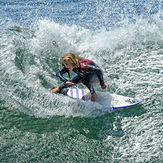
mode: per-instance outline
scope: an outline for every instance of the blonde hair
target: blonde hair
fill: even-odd
[[[84,58],[77,56],[76,56],[72,53],[68,53],[63,56],[62,57],[62,66],[66,66],[63,64],[68,62],[72,63],[75,68],[77,68],[77,71],[80,67],[79,61],[83,59],[84,59]],[[70,80],[70,75],[68,71],[69,78]]]
[[[76,56],[72,53],[68,53],[63,56],[62,57],[62,66],[64,66],[64,63],[71,62],[72,63],[74,67],[78,69],[80,66],[79,61],[83,59],[84,59],[84,58],[77,56]]]

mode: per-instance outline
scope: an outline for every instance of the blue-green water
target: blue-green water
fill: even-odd
[[[0,162],[109,162],[162,162],[163,158],[163,104],[162,99],[163,93],[163,2],[155,0],[134,1],[118,0],[92,0],[30,1],[9,0],[7,1],[0,1],[0,90]],[[127,108],[115,110],[107,110],[99,108],[96,103],[76,101],[74,105],[64,104],[55,100],[55,98],[62,98],[48,91],[47,88],[55,86],[61,83],[54,75],[61,66],[61,56],[70,52],[95,61],[103,69],[105,82],[108,84],[107,91],[138,98],[143,100],[142,104]],[[99,91],[101,90],[99,86],[95,84],[95,89]],[[64,100],[71,100],[65,97]]]

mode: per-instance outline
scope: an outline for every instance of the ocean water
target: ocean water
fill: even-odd
[[[21,163],[34,162],[42,163],[49,162],[113,162],[117,163],[121,162],[126,163],[144,162],[161,163],[163,159],[163,46],[163,1],[159,0],[65,0],[58,0],[48,1],[36,0],[32,1],[24,0],[1,0],[0,3],[0,162],[4,163],[7,162]],[[56,78],[55,74],[61,66],[61,56],[69,52],[93,60],[103,69],[105,82],[108,86],[106,91],[112,92],[141,99],[144,101],[141,104],[127,108],[115,110],[103,109],[98,107],[97,103],[76,101],[74,105],[64,104],[55,100],[58,96],[50,92],[46,88],[58,86],[61,82]],[[96,91],[101,91],[99,85],[95,85]],[[71,100],[65,97],[63,100]]]

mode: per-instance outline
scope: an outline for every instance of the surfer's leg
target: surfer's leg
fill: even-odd
[[[56,88],[55,87],[51,88],[51,91],[55,93],[56,92],[60,93],[62,89],[67,88],[72,86],[65,83],[63,83]]]
[[[86,77],[85,76],[82,80],[82,83],[90,90],[91,96],[91,101],[94,101],[92,102],[96,101],[97,95],[93,87],[93,85],[90,81],[90,78]]]
[[[63,83],[58,87],[59,93],[62,89],[67,88],[72,86],[65,83]]]
[[[63,89],[65,88],[72,87],[71,85],[64,83],[62,83],[59,87],[55,88],[52,88],[51,91],[54,92],[59,92]],[[72,82],[77,84],[81,82],[81,80],[82,76],[77,74],[75,75],[74,75],[70,81],[71,82]]]
[[[89,89],[91,94],[94,94],[95,92],[94,87],[93,89],[93,84],[91,83],[89,78],[88,77],[84,77],[83,79],[82,77],[82,83]]]
[[[73,76],[70,81],[71,82],[78,84],[82,82],[82,76],[78,74],[77,74]]]
[[[72,86],[65,83],[62,83],[61,85],[56,88],[51,88],[51,91],[55,93],[56,92],[60,93],[62,90],[62,89],[67,88]]]

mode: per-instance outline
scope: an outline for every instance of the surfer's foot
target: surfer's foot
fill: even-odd
[[[94,102],[95,102],[97,98],[97,94],[95,93],[93,94],[91,94],[91,101]]]
[[[52,88],[51,91],[55,93],[55,92],[59,92],[58,87],[56,88]]]

